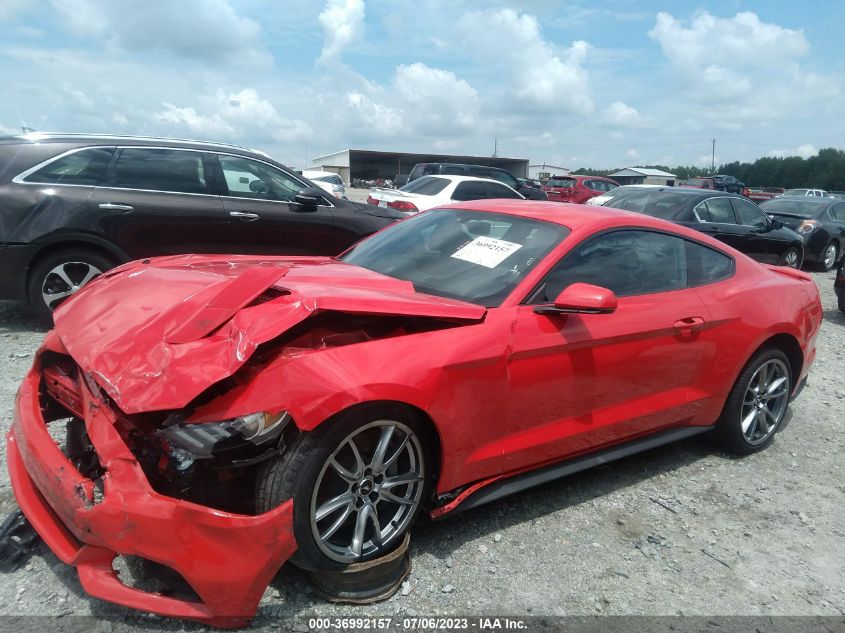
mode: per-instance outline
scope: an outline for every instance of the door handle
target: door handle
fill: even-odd
[[[673,325],[674,328],[682,333],[690,333],[702,327],[705,323],[705,319],[701,317],[696,316],[694,317],[687,317],[676,321]]]
[[[246,222],[253,221],[259,219],[259,214],[253,212],[231,211],[229,213],[230,216]]]
[[[133,206],[125,204],[113,203],[101,203],[98,205],[100,209],[108,210],[112,210],[123,211],[128,212],[134,210]]]
[[[706,225],[701,228],[702,233],[703,232],[708,233],[718,233],[720,232],[718,227],[716,226],[708,226]]]

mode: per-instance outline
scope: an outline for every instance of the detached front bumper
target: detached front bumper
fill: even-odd
[[[108,601],[160,615],[190,619],[219,627],[243,627],[254,614],[267,585],[296,548],[292,527],[292,499],[266,514],[251,516],[230,513],[158,494],[152,489],[136,459],[115,428],[116,414],[84,385],[80,387],[87,431],[104,471],[101,495],[92,480],[80,474],[51,438],[42,414],[39,399],[40,374],[35,364],[18,392],[12,429],[7,436],[8,467],[15,496],[25,516],[59,559],[77,568],[81,584],[89,594]],[[181,574],[199,597],[199,601],[182,600],[125,586],[111,564],[117,555],[138,556],[166,566]]]

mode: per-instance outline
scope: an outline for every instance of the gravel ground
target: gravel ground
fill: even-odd
[[[401,591],[383,604],[361,607],[331,605],[316,597],[301,572],[287,565],[265,594],[257,623],[307,630],[303,617],[325,616],[481,614],[514,615],[845,615],[845,528],[842,521],[845,496],[843,449],[845,445],[845,316],[836,309],[832,273],[814,275],[822,293],[825,310],[818,355],[807,389],[792,406],[790,422],[768,450],[739,460],[721,452],[702,436],[620,461],[445,520],[417,524],[412,535],[413,572]],[[139,626],[130,611],[85,596],[74,573],[40,544],[24,569],[0,577],[0,616],[38,614],[95,616],[101,623],[86,619],[63,619],[108,631]],[[0,412],[4,434],[9,424],[15,390],[43,336],[24,312],[9,304],[0,304]],[[145,615],[139,622],[149,631],[191,629],[195,626]],[[0,476],[0,512],[16,508],[3,463]]]

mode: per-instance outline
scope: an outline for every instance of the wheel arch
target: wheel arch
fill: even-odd
[[[790,369],[792,373],[793,381],[792,389],[795,389],[802,373],[804,362],[804,356],[803,351],[798,340],[793,334],[782,332],[770,336],[761,343],[752,353],[748,358],[743,366],[752,358],[763,349],[767,347],[773,347],[780,350],[786,355],[790,365]]]
[[[432,442],[431,450],[433,483],[436,484],[442,470],[443,457],[443,445],[441,433],[435,420],[423,409],[418,406],[399,400],[382,399],[378,400],[363,401],[352,404],[328,417],[321,425],[327,424],[338,418],[347,416],[368,415],[366,416],[383,415],[388,416],[397,409],[406,411],[422,422],[429,432],[428,439]]]
[[[109,260],[116,266],[126,262],[131,259],[126,253],[112,243],[95,237],[80,235],[69,236],[65,235],[40,243],[39,247],[30,260],[25,274],[21,276],[21,283],[20,294],[28,306],[29,302],[28,290],[33,270],[44,258],[63,251],[77,249],[91,251]]]

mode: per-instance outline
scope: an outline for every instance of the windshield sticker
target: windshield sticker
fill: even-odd
[[[451,257],[483,266],[489,268],[493,268],[498,265],[513,253],[520,249],[523,245],[490,237],[477,237],[454,253]]]

